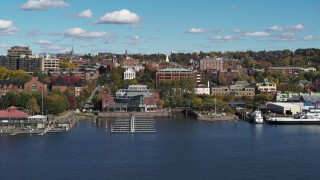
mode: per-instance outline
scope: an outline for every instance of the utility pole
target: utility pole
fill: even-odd
[[[214,103],[215,101],[215,115],[216,113],[217,107],[216,106],[216,97]]]
[[[42,90],[42,116],[43,114],[43,88]]]

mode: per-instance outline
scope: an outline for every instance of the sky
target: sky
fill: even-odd
[[[294,50],[300,48],[320,48],[320,0],[292,0],[288,1],[282,0],[176,0],[62,0],[0,0],[0,55],[7,55],[7,49],[13,46],[29,46],[34,55],[42,53],[61,53],[73,49],[76,54],[83,54],[88,53],[95,54],[100,52],[123,53],[127,50],[130,53],[141,53],[145,54],[160,53],[169,54],[173,51],[183,53],[219,51],[224,52],[228,51],[267,50],[280,50],[287,49]]]

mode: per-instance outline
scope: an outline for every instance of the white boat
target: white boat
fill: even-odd
[[[257,110],[252,114],[252,121],[255,123],[259,124],[263,123],[263,117],[261,111]]]
[[[273,124],[320,124],[320,116],[319,114],[309,113],[304,113],[300,114],[297,114],[292,117],[270,117],[267,122]]]

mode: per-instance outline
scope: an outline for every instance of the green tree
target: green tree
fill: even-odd
[[[201,110],[204,105],[203,100],[200,98],[194,98],[192,101],[191,106],[197,110]]]
[[[68,102],[66,97],[62,94],[58,94],[50,93],[44,97],[44,107],[50,115],[51,114],[55,114],[55,115],[63,112],[67,110],[70,106],[69,102]]]
[[[100,94],[95,95],[92,99],[92,102],[95,108],[96,109],[101,111],[102,109],[102,98]]]
[[[36,114],[40,113],[41,110],[39,104],[38,106],[37,99],[34,97],[32,97],[28,100],[26,108]]]

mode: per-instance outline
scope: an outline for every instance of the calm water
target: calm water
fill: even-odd
[[[320,179],[320,173],[320,126],[304,125],[306,126],[292,125],[275,126],[269,125],[255,125],[240,121],[236,124],[232,122],[219,122],[215,123],[199,122],[182,114],[178,114],[171,120],[156,120],[157,134],[119,135],[111,134],[103,127],[96,127],[89,121],[80,121],[74,129],[66,133],[48,134],[42,137],[33,135],[5,136],[0,136],[0,166],[1,179],[142,179],[273,179]]]

